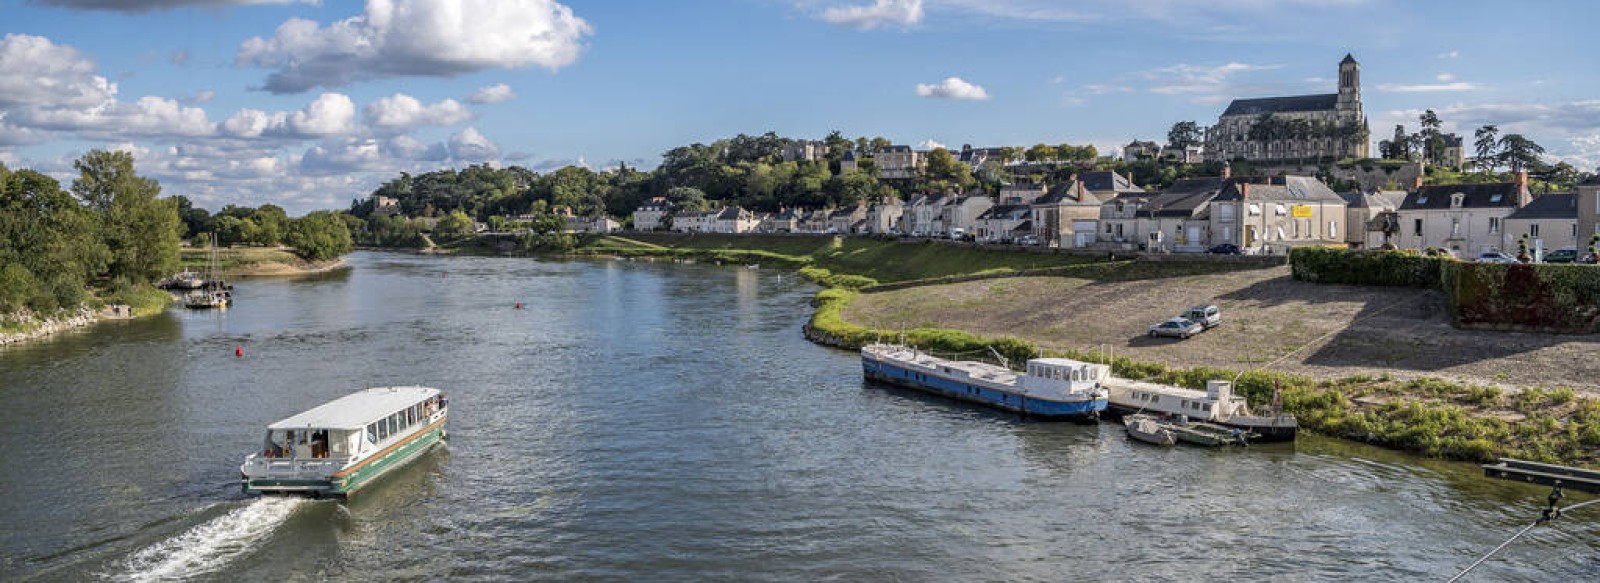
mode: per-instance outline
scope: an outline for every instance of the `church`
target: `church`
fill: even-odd
[[[1221,115],[1217,123],[1206,131],[1206,158],[1213,161],[1244,160],[1254,162],[1313,162],[1368,157],[1368,129],[1360,99],[1360,64],[1348,53],[1339,64],[1338,93],[1234,100]]]

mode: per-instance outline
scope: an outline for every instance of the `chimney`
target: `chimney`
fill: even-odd
[[[1240,199],[1243,200],[1248,199],[1248,195],[1249,189],[1250,184],[1247,182],[1243,182],[1238,185],[1240,193]],[[1226,166],[1225,168],[1225,174],[1226,172]]]
[[[1421,189],[1424,183],[1424,177],[1420,174],[1414,178],[1411,190],[1416,191]]]
[[[1531,195],[1528,189],[1528,172],[1524,170],[1515,173],[1515,183],[1517,191],[1518,202],[1517,204],[1518,208],[1524,207],[1531,202]]]

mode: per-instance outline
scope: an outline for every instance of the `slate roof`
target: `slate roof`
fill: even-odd
[[[1513,212],[1507,219],[1576,219],[1578,215],[1577,202],[1577,196],[1573,193],[1549,193],[1536,198],[1527,205]]]
[[[834,211],[830,214],[830,218],[837,218],[842,219],[851,217],[859,207],[855,206],[847,206]]]
[[[1396,209],[1403,201],[1407,193],[1403,191],[1357,191],[1338,194],[1344,200],[1349,208],[1357,209],[1361,208]]]
[[[1517,182],[1500,183],[1439,185],[1428,185],[1407,195],[1399,210],[1446,210],[1452,207],[1453,194],[1460,193],[1464,195],[1461,208],[1514,208],[1518,205],[1519,193]]]
[[[1249,179],[1233,181],[1217,196],[1215,200],[1236,201],[1245,198],[1252,200],[1281,201],[1332,202],[1344,203],[1347,201],[1314,177],[1302,176],[1269,177],[1264,183],[1257,183]],[[1241,196],[1245,184],[1249,193]]]
[[[1340,65],[1351,63],[1357,63],[1352,54],[1349,53],[1341,60]]]
[[[1218,177],[1188,178],[1176,181],[1171,187],[1156,195],[1137,211],[1137,216],[1150,217],[1193,217],[1195,213],[1216,197],[1228,185],[1228,180]]]
[[[992,219],[1011,220],[1021,220],[1030,217],[1032,208],[1028,205],[1005,205],[992,207],[988,209],[978,217],[978,220]]]
[[[728,207],[721,210],[716,217],[719,220],[736,220],[740,218],[741,215],[747,212],[739,207]]]
[[[1338,94],[1312,95],[1243,99],[1235,99],[1224,112],[1222,116],[1249,115],[1276,113],[1330,111],[1336,109]]]
[[[1143,192],[1143,189],[1132,183],[1128,177],[1111,171],[1084,172],[1078,176],[1079,181],[1083,182],[1085,187],[1089,190],[1097,192],[1105,192],[1109,191],[1118,193],[1129,192]]]
[[[1069,183],[1060,184],[1050,190],[1048,194],[1035,203],[1041,205],[1078,205],[1099,206],[1104,202],[1085,187],[1081,180]]]
[[[906,145],[892,145],[877,150],[880,152],[911,152],[912,150],[910,146]]]

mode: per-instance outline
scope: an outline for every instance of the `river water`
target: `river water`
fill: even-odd
[[[863,385],[856,355],[809,344],[799,334],[815,287],[779,270],[617,261],[552,261],[356,253],[348,271],[310,278],[240,282],[236,306],[224,312],[173,312],[0,350],[0,578],[55,580],[562,580],[695,581],[1443,580],[1536,517],[1546,489],[1483,479],[1475,466],[1435,462],[1307,435],[1292,445],[1230,450],[1160,449],[1129,441],[1119,426],[1035,422],[898,390]],[[260,443],[263,425],[362,387],[419,383],[447,390],[453,405],[448,444],[345,502],[244,497],[237,483],[237,464]],[[1579,511],[1533,533],[1473,574],[1478,581],[1593,580],[1600,576],[1600,516]]]

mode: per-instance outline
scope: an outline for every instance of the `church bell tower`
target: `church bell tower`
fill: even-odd
[[[1337,107],[1339,111],[1361,112],[1360,89],[1360,65],[1348,52],[1339,65],[1339,77]]]

